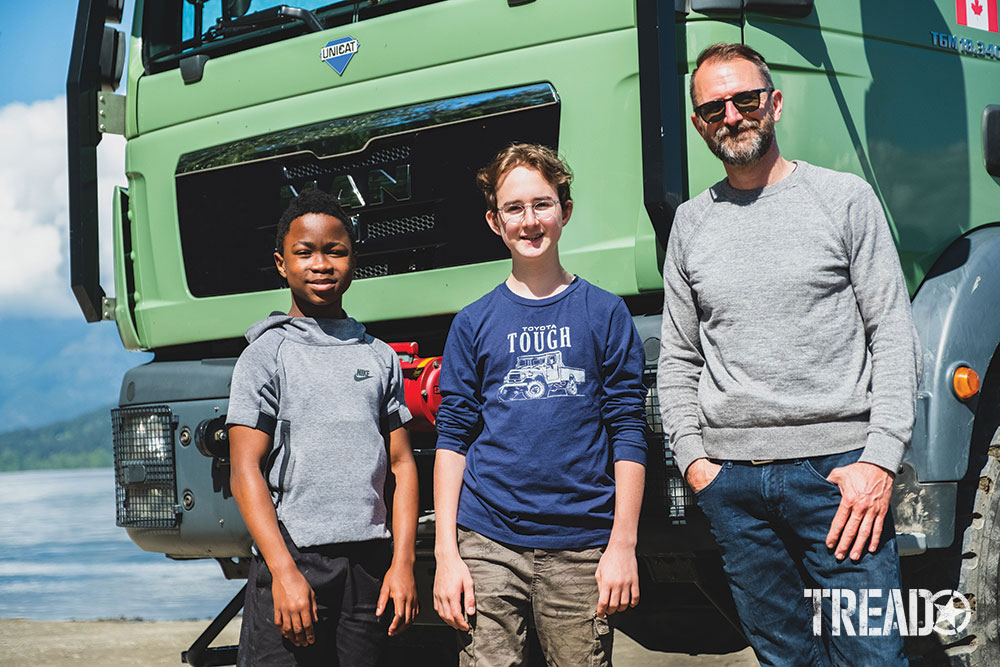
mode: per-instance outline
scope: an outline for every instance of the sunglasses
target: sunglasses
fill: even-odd
[[[747,114],[757,110],[760,106],[761,100],[761,93],[769,93],[773,91],[774,87],[769,87],[739,92],[725,99],[709,101],[697,106],[693,110],[704,122],[709,123],[717,122],[725,116],[726,102],[731,101],[738,111],[743,114]]]

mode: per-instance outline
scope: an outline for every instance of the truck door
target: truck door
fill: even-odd
[[[744,42],[761,52],[770,64],[776,84],[784,93],[785,113],[776,130],[783,155],[858,174],[872,185],[885,207],[912,295],[935,259],[970,223],[970,190],[992,180],[980,165],[978,117],[987,102],[989,86],[974,84],[998,76],[1000,63],[986,59],[961,57],[955,52],[935,47],[933,35],[954,33],[956,6],[954,0],[914,3],[901,3],[819,0],[806,18],[789,19],[751,12],[745,13]]]

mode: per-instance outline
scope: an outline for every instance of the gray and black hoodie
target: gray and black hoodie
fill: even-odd
[[[352,319],[316,319],[275,314],[252,325],[245,335],[250,344],[239,357],[233,374],[227,425],[244,425],[270,434],[273,440],[263,470],[278,517],[298,547],[389,538],[383,492],[388,460],[385,436],[412,418],[405,404],[402,373],[396,353],[387,344],[367,334],[363,325]]]

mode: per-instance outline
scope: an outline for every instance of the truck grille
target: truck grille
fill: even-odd
[[[116,487],[116,524],[122,527],[172,528],[179,525],[177,506],[176,475],[174,460],[174,424],[171,411],[168,406],[146,406],[131,408],[118,408],[111,411]]]
[[[382,263],[363,266],[358,266],[355,271],[355,279],[361,279],[377,277],[389,275],[389,268],[387,264]]]
[[[406,160],[410,157],[411,151],[410,147],[406,145],[397,145],[375,151],[368,157],[361,159],[340,162],[336,165],[323,165],[298,155],[294,160],[289,160],[283,168],[285,178],[290,181],[301,179],[346,173],[361,168]]]
[[[485,202],[475,186],[475,174],[498,150],[513,142],[543,143],[558,148],[560,116],[560,99],[551,85],[544,83],[483,92],[325,120],[182,154],[175,171],[178,222],[188,289],[196,298],[276,289],[284,286],[273,263],[276,224],[292,197],[308,189],[318,189],[338,198],[348,215],[357,220],[357,280],[495,261],[509,257],[509,251],[483,221]]]
[[[435,225],[435,216],[433,212],[427,214],[395,218],[374,222],[368,224],[366,238],[374,239],[432,230]]]

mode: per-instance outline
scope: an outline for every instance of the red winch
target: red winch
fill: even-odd
[[[407,342],[389,344],[399,357],[404,378],[404,386],[406,403],[414,419],[406,426],[415,431],[431,432],[435,430],[436,414],[441,401],[441,397],[438,385],[442,356],[424,358],[418,357],[418,342]]]

